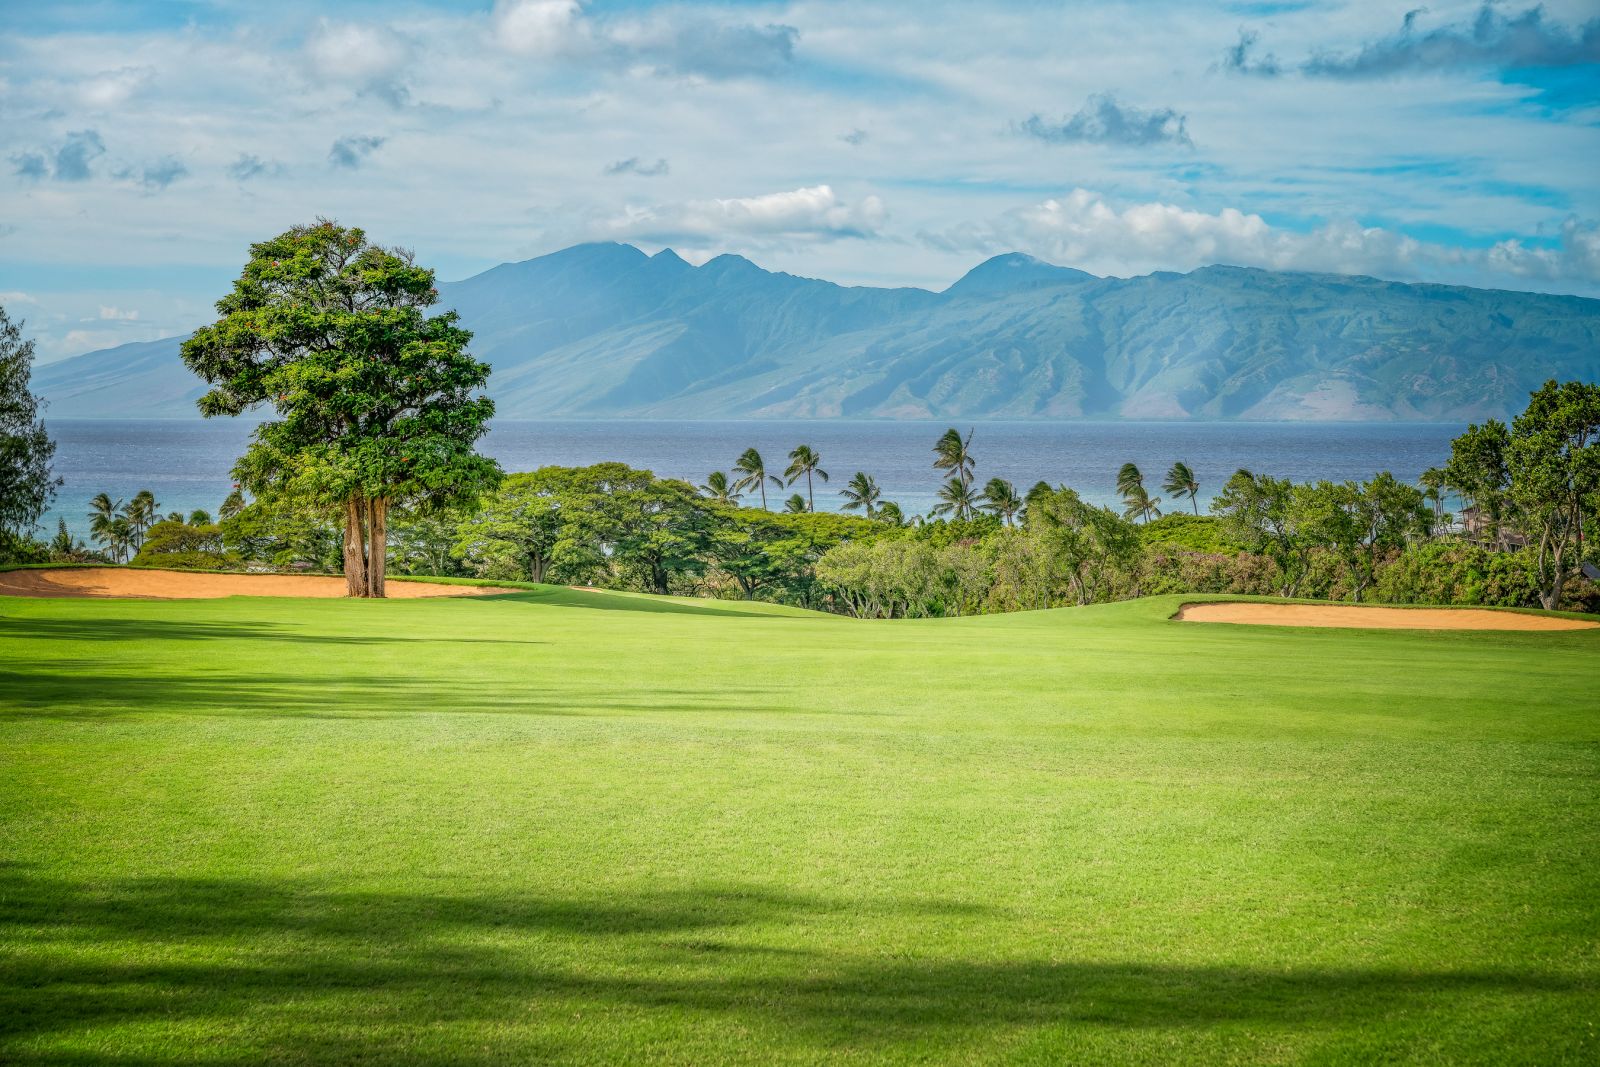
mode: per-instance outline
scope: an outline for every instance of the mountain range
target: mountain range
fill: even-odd
[[[495,367],[489,388],[502,418],[785,418],[1397,420],[1462,421],[1515,414],[1531,390],[1548,378],[1600,380],[1600,299],[1224,266],[1125,278],[1101,277],[1014,253],[987,260],[946,289],[850,287],[766,270],[737,255],[722,255],[695,267],[669,249],[651,256],[627,244],[583,244],[441,286],[441,307],[454,307],[474,334],[472,351]],[[176,337],[93,352],[36,368],[33,383],[57,417],[190,417],[204,386],[181,365]]]

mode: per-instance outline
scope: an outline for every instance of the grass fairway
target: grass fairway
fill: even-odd
[[[0,600],[0,1061],[23,1063],[1037,1062],[1597,1062],[1600,1052],[1600,633],[1340,632],[1168,622],[1179,598],[964,620],[867,623],[768,607],[546,590],[517,597],[396,602]]]

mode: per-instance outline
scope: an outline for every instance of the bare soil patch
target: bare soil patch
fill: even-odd
[[[107,567],[91,568],[35,569],[0,572],[0,595],[57,598],[203,599],[241,596],[336,598],[345,596],[346,584],[342,577],[268,574],[214,574]],[[401,581],[386,582],[387,596],[396,599],[470,596],[518,592],[513,589]]]
[[[1336,628],[1459,630],[1548,631],[1590,629],[1600,625],[1593,621],[1471,608],[1400,608],[1352,605],[1323,605],[1248,603],[1185,604],[1175,617],[1181,621],[1195,622]]]

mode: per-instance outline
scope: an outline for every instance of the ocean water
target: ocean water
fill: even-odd
[[[1450,440],[1465,427],[1441,424],[1367,424],[1109,422],[1105,421],[955,423],[963,433],[971,429],[979,484],[994,476],[1006,477],[1024,491],[1038,480],[1067,484],[1097,503],[1116,503],[1115,472],[1127,460],[1139,464],[1154,492],[1172,461],[1184,460],[1199,474],[1201,511],[1230,474],[1241,467],[1295,480],[1364,479],[1383,469],[1408,482],[1448,457]],[[859,421],[498,421],[481,446],[508,471],[615,460],[699,485],[712,470],[727,470],[746,447],[757,447],[773,472],[781,472],[793,447],[804,442],[818,451],[832,481],[816,484],[818,510],[837,509],[840,489],[857,469],[874,475],[886,498],[898,502],[909,516],[931,508],[942,476],[932,466],[932,445],[950,423]],[[55,468],[65,483],[42,526],[48,536],[61,515],[78,535],[87,533],[87,501],[99,491],[124,500],[145,487],[155,494],[163,511],[215,510],[231,488],[230,468],[248,441],[254,422],[247,419],[178,421],[57,419],[46,422],[58,445]],[[777,509],[790,491],[768,488],[768,504]],[[1190,509],[1187,498],[1174,506]]]

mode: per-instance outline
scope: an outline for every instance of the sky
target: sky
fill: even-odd
[[[446,281],[593,239],[674,248],[694,263],[731,251],[771,268],[850,284],[946,286],[985,257],[1014,250],[1097,273],[1123,276],[1219,263],[1600,296],[1600,7],[1592,0],[1469,2],[963,2],[654,3],[643,0],[533,0],[327,3],[170,0],[149,3],[0,0],[0,304],[37,339],[40,361],[185,332],[206,321],[244,262],[249,244],[320,216],[363,227],[374,241],[411,248]]]

